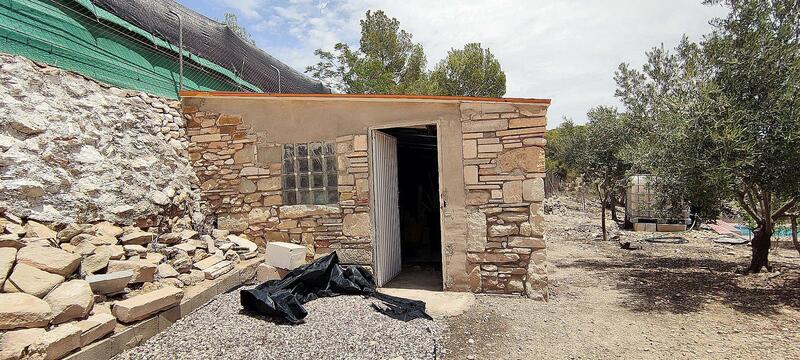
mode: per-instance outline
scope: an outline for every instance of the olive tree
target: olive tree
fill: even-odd
[[[600,106],[589,111],[587,115],[589,120],[585,132],[584,148],[581,154],[577,155],[577,162],[584,182],[593,185],[599,197],[601,208],[601,223],[603,240],[607,240],[606,217],[606,209],[612,206],[611,198],[624,191],[627,185],[627,172],[630,168],[630,164],[622,158],[622,153],[628,141],[626,128],[619,113],[614,107]]]
[[[720,191],[735,199],[756,224],[752,245],[752,256],[749,272],[758,272],[763,268],[771,269],[768,258],[775,222],[798,204],[800,194],[800,5],[795,0],[731,0],[723,2],[731,11],[727,17],[713,21],[716,30],[705,39],[704,48],[713,75],[711,85],[703,93],[708,110],[694,122],[695,130],[706,135],[705,155],[714,161],[714,177],[720,180]],[[712,5],[723,1],[706,1]]]
[[[724,4],[730,11],[726,17],[712,20],[714,31],[696,45],[684,39],[673,54],[659,47],[648,52],[648,63],[639,71],[622,64],[617,74],[617,95],[623,102],[634,140],[625,157],[631,159],[635,170],[652,172],[672,202],[688,201],[694,211],[709,219],[716,219],[725,201],[735,201],[756,225],[752,242],[752,259],[747,271],[758,272],[765,267],[770,270],[768,258],[775,223],[800,201],[800,32],[800,6],[794,0],[708,0],[709,5]]]
[[[307,73],[339,92],[352,93],[385,94],[389,93],[410,94],[433,93],[426,69],[426,59],[422,46],[413,42],[411,34],[400,28],[400,22],[395,18],[391,18],[382,11],[366,11],[365,18],[360,21],[361,29],[361,36],[358,49],[354,50],[346,43],[337,43],[332,52],[318,49],[314,53],[320,58],[320,62],[305,69]]]
[[[435,86],[439,95],[487,97],[502,97],[506,91],[506,77],[498,61],[488,48],[483,50],[480,43],[468,43],[461,49],[451,49],[445,58],[438,63],[431,74],[431,80]]]

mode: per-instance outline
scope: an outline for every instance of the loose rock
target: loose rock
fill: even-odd
[[[226,238],[232,242],[236,245],[236,247],[245,249],[248,251],[257,251],[258,247],[256,244],[249,240],[239,236],[234,235],[230,235]]]
[[[198,262],[194,263],[194,268],[201,270],[205,270],[211,267],[224,260],[225,260],[223,256],[214,255],[210,256]]]
[[[0,248],[5,248],[9,247],[17,249],[21,248],[25,246],[20,240],[18,234],[2,234],[0,237]]]
[[[190,286],[196,284],[205,280],[205,275],[203,271],[197,270],[192,270],[188,273],[182,274],[178,276],[178,279],[187,286]]]
[[[45,296],[46,294],[65,280],[62,276],[44,271],[23,263],[17,263],[12,271],[11,275],[4,284],[3,288],[3,292],[23,292],[40,298]]]
[[[37,339],[44,335],[46,331],[41,328],[32,328],[30,329],[23,329],[6,332],[0,338],[0,359],[7,360],[14,360],[21,359],[28,350],[29,346],[33,344]]]
[[[179,274],[172,266],[166,263],[164,263],[157,266],[157,270],[159,277],[164,278],[177,277]]]
[[[110,255],[106,252],[102,252],[100,253],[96,253],[87,257],[83,258],[81,262],[80,271],[81,276],[85,277],[86,276],[92,274],[101,270],[107,266],[110,259]]]
[[[214,265],[204,270],[206,280],[207,279],[215,279],[233,269],[234,263],[230,261],[225,260]]]
[[[45,301],[29,294],[19,293],[13,293],[9,294],[0,294],[0,326],[0,330],[8,330],[17,328],[46,327],[52,318],[52,310],[49,304]]]
[[[262,263],[257,267],[256,278],[256,282],[262,283],[269,280],[280,280],[287,271],[283,271],[284,274],[281,274],[281,270],[273,266],[266,264]]]
[[[156,265],[145,260],[113,260],[109,262],[107,271],[110,273],[126,270],[133,270],[133,275],[128,283],[133,283],[152,282],[155,277]]]
[[[146,257],[147,252],[146,248],[140,245],[123,245],[123,248],[125,252],[125,256],[130,257]]]
[[[79,348],[81,345],[80,339],[81,335],[81,329],[72,324],[64,324],[58,326],[42,335],[35,343],[30,346],[30,352],[44,357],[45,360],[56,359],[60,359],[74,350]]]
[[[143,319],[150,315],[166,309],[178,304],[183,296],[183,291],[173,287],[167,287],[121,301],[115,303],[112,309],[112,313],[122,322],[127,323]]]
[[[96,340],[114,331],[114,329],[117,323],[115,317],[109,313],[100,313],[91,316],[85,320],[74,323],[81,331],[81,346],[85,346],[90,344]]]
[[[147,244],[151,242],[155,239],[155,234],[148,232],[136,231],[129,234],[123,235],[120,239],[124,245],[143,245]]]
[[[65,242],[69,241],[74,237],[83,233],[91,230],[92,226],[88,224],[71,223],[57,233],[56,238],[60,242]]]
[[[110,222],[106,221],[98,223],[93,226],[93,230],[95,233],[95,235],[99,235],[104,234],[113,237],[119,237],[123,232],[123,228],[116,226]]]
[[[113,294],[122,292],[130,281],[134,274],[133,270],[122,270],[124,271],[110,272],[106,274],[92,275],[86,277],[85,279],[89,284],[93,293],[104,295]]]
[[[29,220],[24,227],[25,227],[27,237],[32,237],[48,239],[55,239],[58,234],[54,231],[41,223],[31,220]]]
[[[17,264],[26,264],[36,268],[42,270],[65,277],[70,275],[75,272],[80,264],[81,257],[58,248],[39,246],[26,246],[18,251],[17,256]]]
[[[60,285],[51,291],[44,299],[51,307],[54,317],[51,322],[54,324],[59,324],[74,319],[83,319],[88,315],[94,304],[94,298],[92,290],[89,283],[84,280],[71,280]]]
[[[95,251],[95,254],[107,253],[110,260],[119,260],[125,257],[124,247],[120,245],[107,245],[103,246],[99,246]]]
[[[0,248],[0,290],[2,287],[11,270],[13,267],[16,257],[17,250],[14,248]]]

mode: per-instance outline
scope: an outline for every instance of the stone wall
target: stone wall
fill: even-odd
[[[187,120],[187,133],[191,140],[189,155],[199,179],[205,214],[216,216],[218,227],[236,233],[244,233],[251,239],[261,244],[272,241],[292,242],[306,246],[308,261],[336,250],[342,263],[372,265],[372,247],[370,242],[369,195],[367,157],[367,139],[365,134],[352,135],[329,139],[317,139],[336,142],[339,204],[321,205],[284,205],[282,198],[282,144],[267,143],[264,133],[255,132],[239,115],[202,112],[191,106],[184,106],[183,113]]]
[[[465,190],[466,194],[467,248],[468,271],[471,290],[475,292],[525,294],[532,298],[543,299],[547,297],[547,283],[546,260],[542,213],[544,166],[544,137],[546,122],[546,106],[519,106],[503,103],[461,103]]]
[[[184,208],[195,199],[192,184],[196,179],[188,160],[188,140],[185,136],[184,122],[178,111],[179,103],[105,85],[57,68],[36,64],[22,57],[0,54],[0,171],[0,207],[20,217],[62,224],[103,220],[128,224],[145,219],[150,226],[154,216],[159,216],[172,204]]]

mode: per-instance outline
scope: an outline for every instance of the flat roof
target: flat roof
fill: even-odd
[[[254,98],[298,98],[323,100],[346,99],[388,101],[420,101],[443,102],[458,102],[469,101],[480,102],[513,103],[551,104],[551,99],[527,98],[500,98],[478,97],[456,96],[411,95],[375,94],[309,94],[271,93],[233,92],[207,91],[179,91],[180,98],[187,97]]]

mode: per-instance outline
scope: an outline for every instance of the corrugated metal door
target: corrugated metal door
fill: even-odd
[[[399,216],[397,157],[397,138],[379,131],[372,131],[372,147],[373,201],[375,260],[377,285],[382,286],[396,276],[401,271],[401,250]]]

